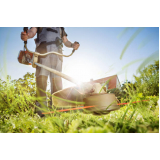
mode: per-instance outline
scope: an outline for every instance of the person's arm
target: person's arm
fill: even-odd
[[[35,27],[31,27],[33,28],[29,29],[27,33],[23,32],[21,32],[21,38],[23,41],[27,41],[28,39],[33,38],[36,34],[37,32],[37,28]]]
[[[76,50],[79,48],[80,44],[76,43],[78,42],[71,43],[67,38],[67,36],[63,36],[62,40],[63,40],[64,45],[69,48],[72,48]]]

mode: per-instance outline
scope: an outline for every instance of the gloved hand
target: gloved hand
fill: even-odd
[[[80,44],[79,43],[75,41],[72,45],[73,45],[73,49],[77,50],[79,48]]]
[[[28,36],[29,34],[25,32],[21,32],[21,39],[24,41],[26,41],[30,38]]]

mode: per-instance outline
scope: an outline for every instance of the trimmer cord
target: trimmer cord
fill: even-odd
[[[86,107],[72,108],[68,109],[58,110],[56,112],[63,112],[73,110],[78,110],[83,109],[97,107],[95,106],[84,106]],[[41,113],[44,114],[50,114],[55,113],[55,111],[50,111],[52,112]],[[138,103],[144,101],[150,101],[148,100],[144,100],[140,101],[136,101],[131,103]],[[130,103],[131,102],[127,103],[120,103],[116,105],[125,105]]]

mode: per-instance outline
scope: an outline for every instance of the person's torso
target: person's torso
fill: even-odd
[[[36,34],[38,34],[36,44],[36,50],[40,53],[44,52],[45,53],[53,51],[58,52],[62,54],[62,50],[63,44],[62,46],[61,32],[61,28],[59,27],[44,27],[40,29],[38,29],[38,33]],[[62,60],[64,58],[61,56],[58,57]],[[60,40],[61,42],[57,44],[57,40],[58,41]]]
[[[38,43],[44,42],[44,41],[48,42],[55,41],[57,37],[58,38],[61,39],[60,31],[60,27],[43,27],[41,32],[39,34],[39,42]]]

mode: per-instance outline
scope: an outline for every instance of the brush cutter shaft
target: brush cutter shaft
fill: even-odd
[[[36,63],[34,64],[49,71],[50,72],[51,72],[69,81],[77,85],[79,85],[78,81],[73,78],[58,71],[50,68],[38,63]]]
[[[50,72],[51,72],[69,81],[77,85],[78,88],[77,88],[80,93],[86,95],[94,91],[94,86],[92,84],[88,83],[83,83],[67,75],[56,70],[43,65],[38,63],[36,63],[34,64],[49,71]]]

